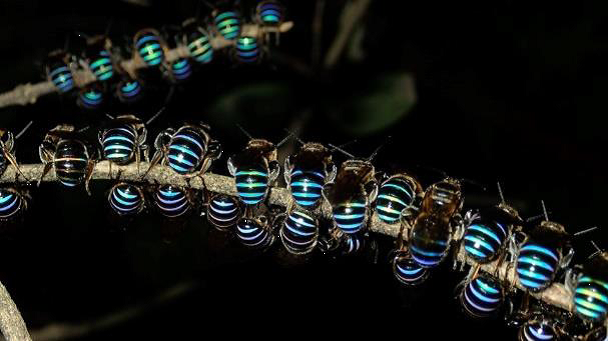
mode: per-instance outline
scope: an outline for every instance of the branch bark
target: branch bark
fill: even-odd
[[[9,341],[25,341],[32,340],[28,331],[25,323],[16,305],[10,296],[4,285],[0,282],[0,329],[5,339]]]

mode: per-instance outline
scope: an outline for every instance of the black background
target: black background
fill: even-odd
[[[164,128],[186,118],[209,121],[228,156],[238,150],[247,140],[234,126],[239,122],[255,136],[277,141],[285,135],[283,128],[301,126],[301,138],[339,144],[357,138],[348,151],[366,156],[389,136],[393,137],[375,161],[379,169],[425,165],[485,184],[487,192],[468,185],[466,194],[469,206],[496,203],[495,182],[500,180],[508,199],[526,216],[540,214],[540,199],[545,199],[553,219],[563,223],[570,232],[604,223],[606,199],[606,74],[606,7],[572,4],[566,6],[508,2],[468,5],[460,3],[412,2],[397,8],[394,1],[373,1],[362,22],[364,59],[356,62],[343,57],[333,70],[311,69],[311,26],[315,1],[284,1],[296,28],[283,37],[272,58],[254,67],[237,66],[228,56],[218,56],[213,65],[197,71],[195,80],[177,89],[166,111],[150,128],[150,138]],[[33,200],[24,221],[2,239],[0,277],[19,306],[30,329],[35,330],[51,323],[84,324],[135,307],[141,307],[135,318],[84,335],[82,340],[207,337],[213,332],[254,336],[311,336],[354,337],[369,332],[434,339],[452,338],[512,340],[517,332],[504,326],[503,320],[477,321],[464,317],[452,290],[463,275],[451,272],[445,264],[418,290],[405,290],[393,280],[385,254],[391,249],[391,241],[378,236],[381,252],[376,265],[366,256],[332,261],[316,254],[306,259],[294,259],[281,250],[279,243],[266,254],[249,252],[209,226],[203,218],[194,217],[183,223],[164,222],[154,211],[128,222],[113,217],[104,198],[111,183],[95,182],[91,198],[81,189],[72,190],[48,183],[32,191]],[[102,33],[112,17],[111,37],[117,45],[142,27],[177,24],[197,11],[196,1],[152,1],[148,8],[119,2],[59,2],[23,0],[0,3],[1,91],[8,91],[18,84],[43,80],[41,63],[48,52],[62,46],[70,32]],[[95,126],[103,116],[76,108],[73,98],[50,95],[27,107],[2,108],[0,123],[15,132],[31,118],[37,123],[17,144],[20,163],[37,163],[37,146],[45,132],[60,122]],[[412,110],[396,110],[397,121],[369,132],[361,128],[389,110],[360,112],[357,99],[373,94],[397,96],[408,89],[377,87],[381,80],[405,74],[414,77],[417,99]],[[160,107],[169,87],[154,72],[144,75],[150,88],[143,105],[106,107],[112,113],[134,112],[149,118]],[[322,48],[326,52],[335,34],[343,1],[326,1]],[[579,262],[592,252],[589,238],[606,247],[605,233],[601,230],[575,241]],[[154,299],[176,285],[189,290],[159,303]],[[431,172],[419,172],[427,185],[439,177]],[[226,173],[224,156],[214,167],[215,172]]]

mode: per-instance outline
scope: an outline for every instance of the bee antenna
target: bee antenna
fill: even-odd
[[[89,129],[91,127],[87,125],[88,126],[86,126],[82,128],[77,131],[79,133],[81,133]]]
[[[19,139],[19,137],[23,135],[30,127],[33,123],[34,121],[32,120],[16,135],[15,136],[15,140]]]
[[[595,226],[594,227],[588,228],[584,230],[579,231],[573,234],[574,236],[578,236],[586,233],[591,232],[597,229],[599,227]]]
[[[367,161],[370,162],[376,157],[381,148],[385,146],[391,138],[391,136],[388,136],[382,144],[376,148],[372,154],[367,158]]]
[[[277,144],[276,143],[276,148],[278,148],[285,143],[290,139],[293,137],[293,133],[290,132],[286,137]]]
[[[541,200],[541,203],[542,207],[545,220],[546,221],[548,221],[549,220],[548,215],[544,201],[545,200]]]
[[[503,193],[500,182],[498,180],[497,182],[497,186],[500,199],[503,204],[505,203],[505,201]]]
[[[591,241],[592,245],[593,245],[596,250],[596,251],[589,256],[588,259],[592,258],[597,255],[603,252],[604,251],[600,248],[598,246],[592,239]]]
[[[116,119],[115,118],[115,117],[107,113],[105,115],[112,120]]]
[[[211,9],[214,10],[216,9],[212,4],[205,0],[204,0],[199,1],[204,4]]]
[[[237,124],[236,124],[239,129],[250,139],[254,139],[241,125]]]
[[[166,107],[167,106],[163,106],[160,110],[147,121],[146,122],[145,124],[146,126],[153,122],[153,121],[165,111]]]
[[[338,151],[349,157],[354,159],[355,157],[355,156],[347,152],[340,147],[342,146],[336,146],[332,144],[327,144],[332,148],[332,152],[334,151]]]
[[[297,136],[297,132],[292,131],[288,129],[284,129],[285,131],[289,133],[291,137],[295,138],[301,145],[302,145],[306,144]]]

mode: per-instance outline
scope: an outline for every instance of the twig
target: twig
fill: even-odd
[[[335,38],[327,53],[324,63],[325,67],[328,69],[332,68],[337,62],[343,51],[355,27],[367,9],[371,1],[372,0],[353,0],[345,6],[340,19],[340,26]]]
[[[23,341],[32,340],[29,334],[24,321],[17,307],[11,298],[10,295],[2,283],[0,283],[0,329],[5,339],[9,341]]]
[[[204,182],[198,177],[190,179],[189,186],[196,189],[201,189],[205,186],[209,191],[233,196],[237,195],[235,184],[233,178],[216,174],[208,173],[203,176]],[[572,312],[572,296],[561,283],[554,283],[551,287],[538,294],[531,295],[550,304]],[[186,186],[186,181],[167,166],[160,165],[153,168],[146,179],[149,183],[170,184]],[[401,230],[399,224],[387,224],[383,222],[374,214],[371,219],[369,227],[372,232],[384,234],[396,238]],[[291,200],[289,189],[280,187],[272,187],[269,196],[269,204],[287,207]],[[132,164],[125,166],[112,165],[114,169],[120,171],[122,180],[138,181],[139,177],[136,165]],[[498,272],[501,279],[516,283],[516,275],[514,267],[509,267],[507,262],[499,267]],[[37,179],[40,175],[43,168],[41,164],[20,165],[23,172],[29,179]],[[101,161],[95,166],[92,179],[108,179],[109,170],[107,161]],[[13,167],[9,167],[0,179],[0,183],[13,183],[17,175]],[[331,206],[325,201],[318,210],[318,214],[331,220]],[[482,266],[481,270],[494,274],[496,268],[496,261]],[[458,260],[473,264],[472,259],[465,257],[463,248],[458,256]],[[42,181],[55,181],[55,176],[51,172]],[[142,161],[141,169],[146,169],[148,164]],[[516,284],[520,289],[524,290],[523,286]],[[23,177],[17,180],[23,182]]]
[[[44,95],[57,92],[56,88],[51,81],[46,81],[34,84],[29,83],[16,86],[13,90],[0,94],[0,108],[15,105],[23,105],[32,104],[36,102],[38,98]],[[275,32],[284,33],[290,31],[293,27],[293,22],[289,21],[282,24],[277,28],[261,27],[255,24],[243,24],[242,35],[247,36],[260,37],[264,35],[268,32]],[[87,69],[72,70],[73,77],[76,87],[82,87],[94,81],[95,77],[91,71]],[[133,77],[136,75],[136,70],[148,67],[139,57],[134,59],[124,60],[120,62],[121,67],[125,72]],[[233,40],[226,40],[220,34],[209,40],[214,50],[219,50],[231,46],[235,43]],[[168,62],[172,62],[181,57],[186,57],[189,55],[187,47],[182,46],[168,51],[166,57]]]
[[[319,64],[321,56],[322,38],[323,24],[323,20],[325,4],[325,0],[317,0],[315,4],[315,13],[313,18],[312,27],[312,35],[313,37],[311,53],[311,59],[313,67],[316,69]]]

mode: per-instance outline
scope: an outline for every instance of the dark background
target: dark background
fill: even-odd
[[[572,5],[566,6],[508,2],[467,5],[460,3],[410,2],[398,9],[393,1],[373,1],[358,29],[362,40],[353,39],[335,67],[327,70],[311,61],[314,1],[283,1],[296,28],[281,37],[281,43],[264,62],[254,67],[239,66],[227,55],[218,55],[215,63],[196,72],[194,81],[178,87],[164,115],[151,126],[149,137],[185,118],[209,121],[228,156],[243,146],[247,139],[234,126],[238,122],[255,136],[278,141],[285,135],[284,128],[300,127],[302,139],[338,144],[357,139],[347,150],[363,157],[392,136],[375,161],[378,169],[414,168],[427,185],[440,176],[415,166],[433,167],[484,184],[488,190],[465,186],[468,207],[496,203],[495,181],[500,180],[508,200],[526,216],[540,214],[540,199],[545,199],[552,217],[572,232],[604,223],[606,199],[606,105],[607,81],[606,6]],[[27,216],[2,238],[0,277],[19,306],[30,329],[37,330],[50,324],[87,326],[99,321],[97,331],[82,333],[81,340],[207,337],[212,332],[253,336],[360,336],[364,332],[391,333],[403,338],[416,333],[430,339],[452,338],[514,340],[516,331],[506,327],[500,318],[488,322],[467,319],[461,312],[452,289],[463,276],[443,266],[418,290],[405,290],[393,280],[386,256],[392,241],[377,236],[380,252],[376,265],[370,255],[334,260],[315,254],[302,260],[285,254],[278,243],[265,254],[245,250],[229,237],[212,229],[203,218],[193,217],[184,222],[165,222],[153,211],[129,221],[115,219],[104,200],[111,183],[95,182],[91,198],[81,188],[72,190],[48,183],[31,191],[33,198]],[[49,51],[63,46],[67,36],[76,30],[90,34],[102,33],[112,18],[110,35],[117,46],[142,27],[178,24],[198,11],[204,16],[209,12],[194,1],[150,1],[147,7],[118,2],[59,2],[22,0],[0,3],[1,91],[11,90],[17,84],[42,81],[42,62]],[[53,94],[40,99],[35,105],[0,109],[1,125],[17,132],[30,118],[37,122],[18,143],[18,157],[21,163],[37,163],[37,147],[46,131],[62,121],[94,126],[103,120],[102,114],[77,109],[72,98]],[[138,106],[111,105],[105,109],[112,113],[135,112],[147,118],[160,108],[169,87],[154,72],[146,72],[147,96]],[[333,40],[345,1],[326,1],[321,46],[324,55]],[[574,241],[579,262],[592,252],[589,238],[606,247],[605,233],[601,230]],[[225,173],[225,157],[214,165],[214,172]],[[78,49],[78,40],[70,39],[71,48]]]

